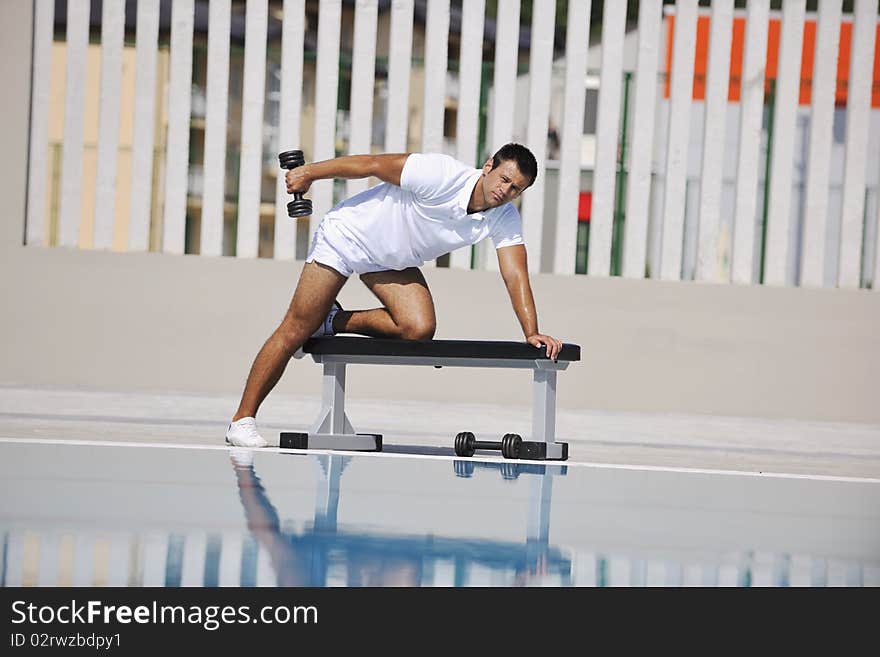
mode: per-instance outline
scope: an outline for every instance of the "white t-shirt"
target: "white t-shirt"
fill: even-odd
[[[396,270],[420,266],[425,262],[464,246],[472,245],[487,237],[491,239],[496,249],[523,243],[521,218],[517,209],[510,203],[481,212],[467,213],[467,205],[482,170],[469,167],[448,155],[414,153],[409,155],[402,170],[400,186],[382,183],[357,194],[333,207],[324,217],[323,228],[332,239],[340,237],[354,245],[366,262],[350,262],[355,272],[373,271],[378,267]]]

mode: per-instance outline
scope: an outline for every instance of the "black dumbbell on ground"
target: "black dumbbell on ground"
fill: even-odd
[[[472,456],[477,449],[492,450],[500,450],[504,458],[515,459],[519,458],[520,450],[523,441],[520,435],[511,433],[505,434],[500,442],[494,441],[477,441],[472,432],[461,432],[456,435],[455,442],[455,453],[457,456],[468,457]]]
[[[303,198],[303,194],[296,191],[293,195],[295,199],[287,204],[288,215],[294,218],[312,215],[312,204],[311,200]],[[304,158],[303,151],[299,150],[289,150],[279,154],[279,160],[281,168],[291,170],[304,164]]]

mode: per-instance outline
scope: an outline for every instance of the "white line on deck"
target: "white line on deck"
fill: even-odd
[[[670,472],[690,474],[704,474],[730,476],[746,476],[767,478],[796,479],[858,483],[880,483],[880,478],[764,472],[755,472],[727,470],[622,464],[563,461],[521,460],[509,460],[501,458],[481,457],[470,457],[466,459],[457,456],[382,452],[372,452],[312,449],[308,450],[284,449],[276,447],[256,448],[233,447],[226,445],[208,445],[140,442],[45,439],[15,438],[0,436],[0,443],[34,444],[113,447],[158,448],[221,451],[253,449],[257,453],[278,453],[344,455],[349,456],[446,460],[468,460],[476,462],[489,462],[574,467],[583,467],[601,469],[616,469],[637,471]]]

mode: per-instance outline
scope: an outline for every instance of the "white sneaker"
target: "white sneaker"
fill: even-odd
[[[315,338],[320,337],[331,336],[335,334],[332,327],[333,321],[337,312],[343,309],[338,301],[334,300],[333,305],[322,325],[310,336]]]
[[[255,418],[251,417],[246,417],[229,424],[226,435],[226,442],[231,445],[238,447],[265,447],[269,444],[258,432],[256,426]]]

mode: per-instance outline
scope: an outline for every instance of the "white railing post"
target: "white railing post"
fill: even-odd
[[[677,0],[675,11],[668,128],[662,218],[661,255],[660,273],[663,280],[679,280],[681,275],[688,155],[696,33],[697,5],[695,0]]]
[[[841,10],[841,0],[823,0],[819,5],[813,76],[809,138],[809,150],[806,177],[804,226],[801,283],[805,286],[823,286],[825,275],[826,237],[827,230],[830,164],[836,77],[838,57]]]
[[[159,0],[139,0],[137,6],[135,96],[131,189],[129,212],[128,247],[130,251],[147,251],[149,247],[152,203],[151,205],[153,175],[156,91],[159,14]]]
[[[767,236],[764,258],[764,284],[782,286],[788,284],[787,274],[790,244],[792,184],[794,167],[794,142],[799,93],[806,0],[788,0],[783,7],[773,122],[774,132],[771,152],[770,179]]]
[[[623,276],[630,278],[644,278],[645,274],[649,204],[653,155],[658,63],[660,37],[663,32],[661,25],[661,0],[644,0],[640,3],[638,25],[638,50],[634,100],[632,149],[630,153],[626,190],[626,217],[624,229],[623,258]]]
[[[207,50],[207,75],[204,162],[203,169],[204,173],[201,220],[200,255],[222,256],[223,247],[228,98],[231,10],[230,0],[212,0],[209,6],[209,26]]]
[[[580,187],[581,163],[581,148],[583,132],[585,89],[591,6],[588,0],[572,0],[568,7],[566,39],[566,68],[563,122],[560,135],[561,139],[555,241],[552,264],[554,274],[575,274],[578,223],[577,215]]]
[[[305,0],[284,0],[282,27],[279,120],[279,153],[288,150],[303,150],[301,135],[303,62],[304,58]],[[292,198],[286,193],[285,172],[279,166],[276,184],[274,243],[273,254],[274,259],[295,259],[297,251],[297,221],[287,215],[287,204]]]
[[[70,0],[67,9],[66,57],[67,57],[62,160],[58,241],[59,246],[74,247],[78,245],[82,202],[82,177],[84,142],[84,126],[86,71],[86,60],[89,26],[89,0]]]
[[[769,0],[750,0],[747,9],[743,68],[741,83],[740,117],[733,248],[732,253],[731,282],[742,284],[755,283],[756,225],[758,202],[758,173],[760,165],[760,146],[761,142],[769,10]]]
[[[459,86],[456,137],[457,141],[457,158],[466,164],[481,166],[482,162],[476,163],[479,128],[479,108],[482,73],[482,62],[485,4],[484,0],[472,0],[463,4],[459,61]],[[468,246],[452,252],[450,256],[450,267],[466,269],[470,269],[472,248]]]
[[[396,0],[392,3],[389,45],[388,80],[388,93],[386,118],[385,151],[391,153],[399,153],[408,151],[409,96],[412,48],[413,17],[414,11],[413,0]]]
[[[860,283],[867,166],[867,136],[869,132],[870,101],[875,45],[875,36],[877,28],[877,3],[872,0],[856,0],[855,4],[850,53],[850,64],[847,100],[845,157],[839,262],[837,285],[843,288],[858,288]]]
[[[532,21],[529,77],[529,96],[527,134],[527,146],[533,153],[537,161],[538,169],[537,180],[522,196],[523,234],[529,256],[529,267],[533,272],[549,270],[550,263],[542,262],[544,222],[544,189],[545,183],[547,139],[550,105],[550,95],[548,87],[551,79],[555,20],[555,11],[533,11]]]
[[[169,82],[167,146],[165,177],[165,194],[162,251],[168,253],[183,254],[185,249],[186,207],[188,188],[188,170],[189,138],[191,118],[192,74],[192,51],[194,20],[194,0],[176,0],[172,6],[172,17],[170,53],[170,78]]]
[[[709,54],[706,89],[705,112],[701,168],[698,237],[698,253],[695,279],[702,281],[720,281],[722,276],[720,269],[718,246],[718,233],[720,222],[726,122],[734,4],[732,0],[715,0],[712,4],[710,24]]]
[[[491,134],[486,155],[491,156],[501,147],[512,140],[513,134],[515,97],[519,35],[520,0],[507,0],[497,5],[494,71],[493,76],[493,98],[491,124]],[[498,271],[499,266],[490,241],[485,240],[475,246],[475,268]]]
[[[97,153],[95,219],[93,247],[107,250],[113,243],[116,212],[116,196],[120,117],[123,48],[124,40],[124,3],[105,2],[102,8],[101,67],[101,85]]]
[[[259,249],[260,214],[262,179],[263,129],[268,11],[267,0],[249,0],[246,5],[245,45],[243,71],[241,136],[236,257],[257,258]]]
[[[48,175],[48,125],[51,72],[51,56],[54,26],[54,0],[36,0],[34,10],[34,26],[33,65],[31,81],[31,111],[26,229],[25,242],[29,245],[43,245],[46,240],[45,222],[46,218],[46,194]]]
[[[625,31],[626,3],[616,2],[605,2],[602,29],[602,58],[600,72],[600,86],[597,113],[596,146],[588,261],[588,275],[606,277],[611,274],[611,257],[616,186],[616,177],[621,104],[623,41]]]
[[[352,61],[350,111],[349,154],[367,154],[371,153],[373,104],[375,80],[376,32],[378,9],[376,0],[359,0],[356,4]],[[346,195],[350,197],[368,188],[369,179],[348,179],[346,183]]]
[[[424,84],[422,115],[422,132],[421,136],[423,152],[443,152],[445,103],[446,95],[446,77],[448,58],[448,47],[450,0],[428,0],[425,31]],[[436,260],[425,262],[424,267],[436,267]]]
[[[321,0],[319,9],[316,71],[315,131],[314,135],[314,161],[323,161],[335,158],[335,142],[338,99],[338,89],[340,38],[342,11],[341,0]],[[311,186],[313,207],[313,213],[309,220],[309,235],[313,235],[324,215],[333,205],[333,180],[318,180]]]
[[[445,107],[450,4],[449,0],[428,0],[425,33],[424,71],[425,75],[422,114],[422,151],[427,152],[441,152],[443,148],[443,123]]]

